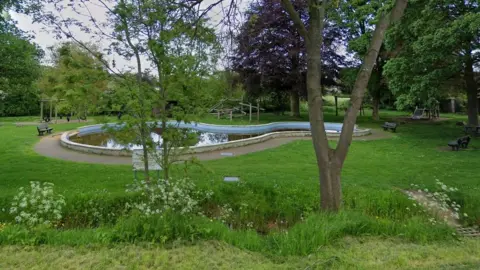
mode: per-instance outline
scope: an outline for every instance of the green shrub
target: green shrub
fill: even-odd
[[[135,203],[139,201],[138,194],[126,194],[122,196],[116,195],[115,196],[105,191],[98,191],[94,193],[80,194],[68,200],[65,210],[65,216],[62,220],[62,227],[67,228],[87,228],[98,227],[102,225],[110,225],[115,224],[118,218],[128,213],[126,209],[126,205]]]
[[[25,224],[31,227],[41,224],[48,226],[55,225],[62,217],[62,210],[65,205],[65,201],[62,195],[55,194],[53,190],[54,184],[47,182],[43,183],[32,181],[29,188],[20,187],[19,192],[13,197],[9,213],[15,217],[15,222],[21,224]]]
[[[192,241],[200,239],[199,228],[197,224],[193,221],[197,218],[189,215],[181,215],[170,211],[166,211],[161,214],[146,216],[142,213],[135,211],[133,215],[126,217],[122,217],[117,223],[113,229],[113,236],[112,241],[117,242],[147,242],[164,243],[181,240],[185,240]]]

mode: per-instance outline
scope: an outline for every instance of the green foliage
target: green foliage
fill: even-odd
[[[8,225],[0,232],[0,244],[20,244],[33,245],[46,244],[69,245],[82,245],[86,239],[93,244],[126,242],[131,243],[152,242],[150,243],[169,244],[183,242],[195,242],[201,239],[216,239],[246,249],[273,255],[287,256],[292,255],[307,255],[316,251],[319,246],[331,245],[344,236],[380,235],[400,237],[413,242],[422,243],[443,240],[453,240],[452,229],[444,225],[433,226],[419,218],[396,222],[386,219],[371,218],[355,212],[342,212],[338,214],[325,213],[312,215],[303,222],[296,225],[284,232],[280,231],[271,233],[263,237],[252,231],[231,230],[227,227],[215,221],[202,217],[188,216],[165,212],[161,215],[154,215],[147,217],[143,215],[133,215],[121,218],[114,227],[104,227],[93,230],[69,230],[57,232],[54,230],[40,227],[30,230],[20,226]]]
[[[54,67],[44,68],[42,77],[38,84],[44,96],[60,101],[58,108],[60,113],[66,113],[75,112],[81,116],[90,113],[99,111],[100,98],[107,89],[109,77],[102,63],[83,48],[73,43],[63,43],[52,49],[52,57],[54,61]],[[90,45],[90,50],[97,52],[96,48]]]
[[[112,238],[112,242],[128,242],[132,243],[141,242],[151,242],[164,244],[182,240],[192,242],[201,238],[199,236],[201,224],[197,222],[198,218],[193,217],[172,212],[165,212],[159,215],[146,216],[142,214],[137,214],[121,219],[113,229]]]
[[[11,214],[15,216],[15,221],[20,224],[25,224],[31,227],[39,225],[49,226],[56,225],[58,221],[62,218],[62,212],[65,202],[63,196],[54,193],[53,188],[54,184],[47,182],[43,183],[37,182],[30,182],[30,189],[20,188],[18,193],[13,199],[9,212]]]
[[[5,141],[0,147],[4,154],[0,159],[10,162],[2,171],[0,204],[0,221],[6,224],[0,230],[0,244],[44,244],[73,245],[93,244],[153,242],[169,245],[206,239],[220,240],[242,248],[275,256],[300,255],[316,252],[319,246],[333,246],[346,236],[380,235],[404,239],[409,242],[428,243],[456,238],[449,227],[429,222],[431,216],[412,206],[413,202],[397,189],[409,189],[411,183],[421,184],[430,189],[435,187],[435,177],[450,185],[458,186],[459,190],[452,198],[470,215],[463,221],[467,224],[478,224],[480,207],[475,169],[470,163],[458,163],[463,159],[476,161],[477,151],[444,152],[437,149],[459,133],[453,121],[431,124],[411,123],[400,126],[401,130],[395,138],[373,141],[354,141],[343,174],[343,211],[337,215],[315,213],[318,208],[318,185],[315,175],[315,162],[310,141],[299,141],[270,150],[243,156],[213,161],[204,164],[210,171],[194,167],[187,173],[199,190],[213,190],[213,196],[199,205],[205,217],[167,212],[149,217],[125,209],[126,204],[140,203],[138,195],[125,195],[125,185],[131,182],[131,167],[66,162],[38,156],[30,149],[37,141],[31,129],[17,128],[10,124],[0,127],[0,134]],[[33,179],[47,179],[55,184],[56,190],[65,195],[67,204],[65,208],[62,229],[35,228],[31,229],[15,224],[13,217],[1,209],[8,208],[19,186],[27,184]],[[363,127],[377,127],[381,122],[368,122],[366,117],[359,117],[359,125]],[[240,176],[240,183],[224,183],[221,178],[226,175]],[[172,176],[184,175],[182,166],[172,166]],[[60,131],[76,128],[79,124],[68,124],[55,127]],[[265,114],[264,121],[275,121],[288,119]],[[343,115],[336,117],[326,111],[326,121],[338,121]],[[415,164],[405,160],[405,156],[419,158]],[[474,150],[478,142],[473,140],[470,147]]]
[[[350,98],[348,97],[338,97],[337,100],[337,104],[339,109],[342,110],[348,108],[348,107],[350,103]],[[335,100],[334,96],[325,96],[323,97],[324,101],[324,105],[327,106],[335,108]]]
[[[380,15],[388,9],[393,1],[339,1],[338,10],[338,14],[332,14],[340,24],[348,30],[348,51],[353,54],[356,63],[350,67],[341,70],[340,75],[344,92],[350,93],[353,89],[359,68],[358,64],[362,58],[366,55],[375,27]],[[366,103],[371,103],[376,111],[381,102],[390,96],[390,91],[386,82],[383,76],[383,67],[390,57],[389,53],[386,48],[382,45],[378,54],[374,68],[368,83],[366,96],[364,99]]]
[[[16,116],[37,114],[39,107],[38,91],[35,85],[35,81],[40,75],[40,66],[39,61],[42,54],[40,50],[33,44],[19,36],[9,33],[2,33],[0,30],[0,59],[3,59],[0,63],[0,116]]]
[[[384,74],[388,77],[390,89],[400,98],[397,102],[399,108],[412,107],[417,104],[422,104],[430,98],[440,98],[457,95],[466,89],[465,80],[469,77],[464,75],[467,67],[478,66],[479,54],[478,50],[480,43],[478,30],[480,26],[480,6],[474,1],[442,1],[420,0],[409,2],[404,20],[393,27],[386,45],[392,50],[396,51],[397,56],[388,62]]]
[[[120,1],[108,12],[109,20],[113,25],[117,41],[111,44],[117,53],[129,60],[133,55],[137,62],[136,71],[136,80],[131,80],[131,76],[120,76],[128,89],[127,94],[132,96],[127,105],[129,116],[123,129],[136,134],[143,149],[144,167],[148,167],[147,156],[151,156],[161,164],[164,179],[169,179],[169,167],[176,161],[176,157],[184,150],[178,148],[188,144],[183,140],[183,131],[166,124],[170,117],[180,121],[190,122],[206,111],[206,107],[214,104],[209,88],[211,84],[208,77],[212,75],[221,49],[213,28],[209,27],[206,20],[200,17],[193,9],[172,1],[168,1],[160,5],[154,1],[141,2],[135,1]],[[154,141],[150,136],[150,130],[154,127],[161,127],[162,141]],[[154,117],[159,121],[151,125],[147,124],[152,110],[158,111]],[[154,70],[142,67],[142,57],[148,60]],[[167,108],[168,101],[174,101],[177,105],[172,108]],[[147,168],[146,181],[149,176]]]

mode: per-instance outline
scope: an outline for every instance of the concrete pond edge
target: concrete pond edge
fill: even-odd
[[[83,144],[71,141],[70,137],[76,136],[80,134],[86,134],[99,133],[103,131],[103,124],[95,125],[81,127],[76,130],[64,132],[61,136],[60,142],[63,147],[76,151],[93,154],[113,156],[132,156],[132,151],[125,149],[114,149],[105,147]],[[298,137],[307,137],[311,136],[311,131],[273,131],[257,136],[233,141],[210,145],[190,147],[188,151],[189,154],[208,152],[231,148],[235,148],[263,142],[275,138]],[[366,136],[371,134],[371,129],[356,129],[353,136],[356,137]],[[278,129],[284,128],[285,124],[290,124],[279,122],[263,125],[250,126],[252,127],[265,127],[272,128],[272,124],[276,124]],[[223,126],[218,125],[214,125],[199,123],[204,127],[213,127],[217,130]],[[328,138],[335,138],[340,136],[340,133],[328,133]],[[228,132],[232,126],[225,126]],[[240,126],[243,128],[248,128],[249,126]]]

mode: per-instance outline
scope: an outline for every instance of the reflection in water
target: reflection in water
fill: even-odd
[[[134,143],[126,143],[127,140],[123,138],[117,138],[111,134],[103,133],[99,133],[95,134],[91,134],[77,137],[75,136],[70,138],[71,141],[83,144],[105,147],[115,149],[142,149],[141,145]],[[197,130],[190,130],[190,132],[194,134],[197,139],[189,146],[200,146],[211,145],[258,136],[259,134],[242,135],[238,134],[213,133],[196,131]],[[154,142],[161,146],[163,141],[161,135],[161,129],[156,129],[150,134]],[[134,139],[129,140],[134,142]]]

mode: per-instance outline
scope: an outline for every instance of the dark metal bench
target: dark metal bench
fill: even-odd
[[[471,136],[464,136],[457,139],[458,140],[450,141],[448,144],[452,149],[458,151],[460,147],[465,149],[467,148],[471,138],[469,137]]]
[[[48,124],[46,123],[41,123],[38,127],[37,125],[37,130],[39,134],[39,136],[42,136],[44,133],[51,134],[51,133],[53,129],[53,128],[48,127]]]
[[[480,127],[476,126],[478,127],[470,126],[464,126],[464,133],[467,134],[473,135],[476,136],[480,135]]]
[[[394,132],[396,132],[397,125],[396,123],[386,122],[382,125],[382,127],[384,130],[385,131],[389,130],[389,129],[393,131]]]

